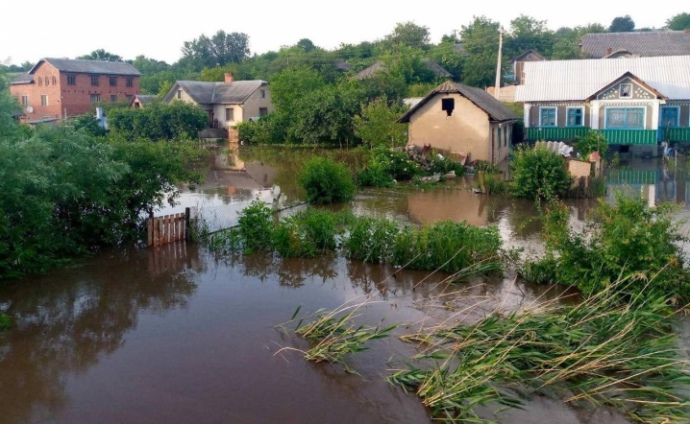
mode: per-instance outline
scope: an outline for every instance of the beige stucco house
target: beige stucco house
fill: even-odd
[[[262,80],[235,81],[232,74],[225,74],[225,82],[176,81],[164,98],[164,102],[169,103],[176,100],[196,104],[208,112],[211,124],[215,128],[231,129],[238,124],[253,118],[264,116],[274,111],[271,99],[271,95],[268,83]]]
[[[506,159],[510,150],[514,123],[519,117],[505,106],[482,89],[451,82],[444,82],[408,111],[398,122],[409,123],[409,143],[420,146],[429,145],[433,148],[443,150],[456,155],[469,156],[469,161],[479,160],[497,164]]]

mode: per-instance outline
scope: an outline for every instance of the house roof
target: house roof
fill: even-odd
[[[668,99],[667,97],[645,82],[630,72],[627,72],[618,78],[598,90],[590,96],[587,100],[591,100],[595,98],[600,94],[616,86],[623,81],[627,79],[631,79],[652,93],[658,98],[666,100]]]
[[[361,80],[373,77],[376,73],[385,69],[385,65],[380,60],[367,68],[366,68],[353,76],[353,78]],[[437,77],[448,78],[452,78],[453,75],[437,63],[427,59],[423,60],[426,65]]]
[[[138,100],[140,103],[145,104],[149,104],[154,102],[158,100],[159,99],[157,95],[151,95],[137,94],[133,100]]]
[[[34,81],[33,75],[31,75],[27,72],[18,75],[14,77],[10,83],[11,85],[18,84],[26,84],[33,83]]]
[[[32,75],[42,62],[48,62],[62,72],[117,75],[136,76],[142,75],[135,67],[128,63],[124,62],[116,62],[92,60],[80,60],[52,58],[43,58],[36,63],[28,73]]]
[[[408,122],[413,114],[422,107],[436,95],[441,94],[457,93],[469,100],[489,115],[490,120],[497,121],[505,121],[518,120],[519,116],[517,115],[481,88],[467,86],[462,84],[447,81],[441,84],[428,95],[406,112],[398,121],[403,123]]]
[[[613,52],[621,50],[625,50],[644,57],[665,56],[690,55],[690,34],[683,31],[654,31],[652,32],[596,33],[583,35],[580,43],[583,51],[593,57],[600,58],[609,54],[609,49]]]
[[[183,80],[177,81],[165,97],[165,101],[170,101],[179,87],[183,89],[193,100],[199,104],[242,104],[259,88],[268,84],[266,81],[260,80],[234,81],[233,83],[190,81]]]
[[[517,88],[516,101],[521,102],[556,101],[580,101],[586,99],[628,71],[671,100],[690,100],[690,79],[687,74],[690,67],[690,56],[668,56],[666,57],[648,57],[609,59],[605,60],[597,59],[534,62],[526,62],[524,68],[525,80]]]
[[[538,60],[546,60],[546,58],[535,50],[533,49],[528,49],[528,50],[519,55],[514,57],[509,60],[509,62],[514,62],[519,61],[523,58],[531,54],[532,54],[538,57]]]

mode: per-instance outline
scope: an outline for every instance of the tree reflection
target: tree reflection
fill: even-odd
[[[0,292],[0,304],[7,305],[7,312],[12,318],[15,328],[0,336],[0,407],[2,422],[23,423],[53,417],[66,405],[68,400],[64,392],[64,380],[69,373],[82,374],[103,357],[114,352],[124,343],[124,335],[136,326],[139,313],[143,308],[161,314],[168,310],[184,306],[197,287],[189,271],[198,261],[196,250],[187,250],[178,244],[155,251],[133,251],[101,257],[87,266],[71,270],[58,272],[51,276],[18,283]]]

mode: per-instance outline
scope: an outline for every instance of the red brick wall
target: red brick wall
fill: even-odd
[[[82,74],[62,73],[47,62],[43,62],[34,72],[34,83],[26,84],[10,85],[11,94],[21,102],[21,96],[29,96],[29,105],[33,107],[33,113],[25,112],[29,119],[38,119],[46,117],[61,117],[66,113],[68,117],[85,114],[92,110],[91,94],[99,94],[101,103],[111,102],[111,95],[117,96],[118,101],[128,100],[128,96],[134,96],[140,92],[139,76],[113,76],[117,78],[117,86],[111,88],[109,79],[110,75],[99,75],[98,86],[91,86],[91,74]],[[48,95],[48,106],[41,106],[41,95]],[[76,85],[68,85],[68,75],[76,76]],[[126,87],[127,78],[132,78],[132,87]],[[52,76],[56,77],[57,85],[52,84]],[[49,81],[49,85],[44,84],[46,76]],[[38,84],[40,77],[42,84]]]

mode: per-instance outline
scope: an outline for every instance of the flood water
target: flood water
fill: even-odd
[[[371,349],[350,357],[347,364],[362,375],[346,374],[340,366],[307,363],[297,351],[282,348],[305,349],[306,343],[289,332],[295,323],[285,323],[286,332],[275,326],[287,322],[300,305],[302,315],[324,308],[363,303],[357,322],[370,325],[400,323],[411,325],[394,330],[397,336],[419,326],[458,321],[469,322],[496,308],[512,310],[570,294],[560,289],[516,284],[511,276],[490,281],[475,280],[453,285],[442,283],[443,276],[331,258],[308,260],[279,260],[264,255],[218,258],[196,244],[178,244],[157,249],[128,249],[106,252],[45,276],[33,278],[0,287],[0,310],[13,318],[13,329],[0,334],[0,423],[431,423],[431,416],[418,399],[383,381],[389,371],[406,363],[416,350],[393,337],[371,343]],[[474,225],[498,225],[506,245],[539,252],[539,225],[534,221],[535,209],[530,202],[472,194],[472,179],[462,178],[437,191],[364,190],[351,205],[355,213],[382,216],[412,223],[430,223],[440,219],[465,220]],[[221,152],[214,160],[204,185],[182,195],[182,206],[199,206],[202,214],[222,226],[255,197],[286,207],[301,200],[291,161],[279,165],[241,159]],[[547,399],[536,399],[521,409],[499,415],[504,423],[626,423],[625,419],[606,410],[578,410]],[[667,178],[655,162],[644,162],[610,177],[611,186],[621,184],[653,201],[678,200],[687,187],[678,175]],[[572,202],[572,223],[582,222],[594,202]]]

